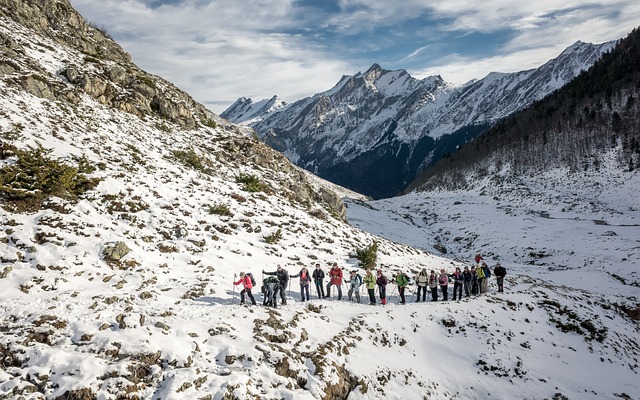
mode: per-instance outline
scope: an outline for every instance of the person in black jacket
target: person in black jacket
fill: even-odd
[[[504,278],[506,275],[506,269],[498,262],[495,267],[494,270],[494,275],[496,276],[498,288],[498,292],[503,292],[504,290],[503,284],[504,280]]]
[[[463,274],[463,285],[466,297],[470,297],[472,282],[472,272],[470,271],[468,266],[465,266],[464,269]]]
[[[321,267],[320,263],[316,263],[315,268],[312,274],[312,276],[316,289],[319,300],[320,299],[324,298],[325,294],[324,292],[324,288],[323,279],[325,278],[325,274]]]
[[[280,296],[282,305],[286,305],[286,293],[285,293],[289,279],[289,275],[287,270],[285,270],[282,266],[278,265],[277,270],[273,272],[268,272],[262,271],[264,275],[275,275],[280,283]]]

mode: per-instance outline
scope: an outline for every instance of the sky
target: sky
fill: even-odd
[[[424,0],[249,0],[245,1],[165,0],[71,0],[72,5],[90,22],[104,29],[131,54],[134,62],[146,71],[161,76],[185,90],[211,110],[219,114],[241,96],[257,101],[277,95],[288,103],[330,89],[343,76],[366,71],[374,62],[389,70],[404,69],[418,79],[440,74],[448,83],[462,84],[472,79],[480,79],[492,72],[512,72],[538,67],[578,40],[595,43],[619,39],[627,35],[640,22],[640,3],[635,0],[603,0],[585,1],[547,0],[532,2],[509,0],[491,0],[480,2],[469,0],[428,1]]]

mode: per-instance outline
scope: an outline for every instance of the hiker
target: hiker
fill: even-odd
[[[395,282],[401,299],[400,304],[405,304],[405,291],[406,287],[409,283],[409,279],[407,275],[405,273],[399,272],[395,277]]]
[[[429,280],[429,289],[430,287],[432,297],[431,301],[435,302],[438,301],[438,280],[434,270],[433,269],[430,273]]]
[[[468,266],[466,266],[465,265],[463,273],[462,271],[463,279],[463,284],[466,298],[470,297],[471,288],[472,280],[472,272],[470,271]]]
[[[288,271],[284,269],[281,265],[278,265],[276,271],[270,272],[265,272],[263,269],[262,273],[265,275],[275,275],[280,283],[279,291],[282,305],[287,305],[286,298],[286,290],[289,279]]]
[[[494,275],[496,276],[498,288],[498,292],[504,292],[504,286],[503,288],[504,279],[505,275],[506,277],[506,269],[502,266],[501,265],[498,261],[494,269]]]
[[[300,291],[301,301],[304,302],[305,300],[305,293],[307,302],[310,300],[309,289],[311,278],[307,268],[303,267],[299,273],[295,275],[291,275],[290,278],[300,278]]]
[[[330,281],[327,285],[326,290],[326,294],[323,298],[329,298],[331,291],[331,286],[336,286],[338,291],[338,300],[341,300],[342,296],[342,286],[343,274],[337,263],[338,262],[334,262],[332,267],[329,272]]]
[[[485,277],[483,268],[481,264],[478,264],[478,265],[475,270],[477,275],[478,294],[482,294],[483,292],[482,290],[484,285]]]
[[[252,294],[251,290],[253,287],[252,281],[250,276],[245,274],[244,272],[240,272],[238,281],[233,284],[237,286],[242,283],[244,287],[240,292],[240,305],[245,304],[245,292],[253,304],[251,305],[257,305],[254,297]]]
[[[378,285],[380,300],[382,305],[386,305],[386,286],[388,282],[387,278],[382,274],[382,270],[378,268],[377,272],[376,283]]]
[[[441,269],[440,274],[438,278],[438,283],[440,286],[443,296],[442,302],[443,301],[447,301],[448,299],[448,282],[449,280],[447,275],[446,274],[444,269]]]
[[[363,280],[363,281],[366,286],[368,293],[370,301],[370,305],[376,305],[375,292],[376,278],[372,273],[371,269],[367,269],[365,276]]]
[[[351,284],[348,291],[348,297],[349,301],[353,301],[353,295],[355,292],[356,302],[361,303],[359,290],[363,282],[362,278],[354,269],[350,273],[350,279],[346,282]]]
[[[472,268],[470,269],[471,273],[471,294],[474,296],[478,295],[479,291],[479,286],[477,270],[476,268]]]
[[[491,277],[491,271],[487,264],[484,261],[482,264],[483,274],[484,272],[484,278],[482,286],[482,291],[484,294],[488,293],[490,277]]]
[[[455,299],[461,300],[462,298],[463,277],[463,273],[461,272],[460,267],[456,267],[455,271],[452,275],[453,281],[454,279],[453,294],[453,301],[457,300]],[[457,293],[459,293],[459,296],[456,296]]]
[[[478,264],[483,260],[483,257],[479,253],[475,255],[475,263]]]
[[[277,277],[269,276],[263,280],[262,289],[264,296],[263,302],[263,306],[277,308],[277,297],[280,290],[280,283]]]
[[[426,300],[426,295],[429,277],[426,268],[423,268],[416,276],[414,279],[417,285],[417,297],[416,302],[420,302],[420,294],[422,290],[422,301],[425,302]]]
[[[324,287],[323,280],[325,276],[325,274],[321,267],[320,263],[316,263],[315,268],[312,274],[312,277],[314,281],[317,293],[317,295],[319,299],[324,298]]]

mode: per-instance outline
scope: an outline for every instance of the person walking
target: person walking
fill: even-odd
[[[431,301],[434,302],[438,301],[438,279],[435,273],[436,272],[432,270],[430,273],[429,278],[429,287],[431,291]]]
[[[404,273],[400,272],[399,271],[395,277],[395,281],[400,297],[400,304],[404,304],[406,303],[405,298],[405,291],[406,287],[409,283],[409,279],[407,275]]]
[[[307,268],[303,267],[298,274],[292,275],[291,274],[290,278],[300,278],[300,291],[301,301],[304,302],[305,300],[305,293],[306,295],[306,301],[310,301],[309,289],[311,278]]]
[[[355,292],[355,294],[357,304],[361,302],[359,290],[363,282],[362,278],[354,269],[350,273],[350,279],[346,282],[350,284],[348,292],[348,297],[349,301],[353,301],[353,296]]]
[[[382,305],[386,305],[386,287],[388,283],[388,282],[387,278],[383,275],[381,268],[377,270],[376,284],[378,285],[379,293],[380,300]]]
[[[472,280],[472,274],[467,265],[466,267],[465,265],[463,273],[462,271],[463,277],[463,283],[465,294],[465,295],[468,299],[470,296]]]
[[[331,286],[336,286],[338,291],[338,300],[341,300],[342,296],[342,287],[343,273],[341,269],[335,261],[332,267],[329,272],[330,281],[327,285],[325,298],[329,298],[331,291]]]
[[[265,272],[263,269],[262,273],[265,275],[272,275],[276,276],[280,284],[279,291],[282,305],[287,305],[286,298],[286,290],[288,283],[289,277],[288,271],[284,269],[281,265],[278,265],[276,271],[270,272]]]
[[[476,270],[478,286],[478,294],[482,294],[483,292],[484,283],[485,279],[484,270],[482,266],[482,264],[478,264],[478,265],[475,270]]]
[[[440,286],[442,293],[443,297],[442,301],[447,301],[448,299],[448,282],[449,280],[447,275],[446,274],[444,269],[441,269],[440,274],[438,278],[438,283]]]
[[[504,279],[506,275],[506,268],[503,267],[500,262],[497,262],[497,263],[494,269],[494,274],[496,277],[498,288],[498,292],[504,292]]]
[[[375,292],[376,278],[372,273],[371,268],[366,271],[365,278],[364,276],[363,281],[367,289],[368,295],[369,295],[370,305],[376,305]]]
[[[253,286],[250,276],[246,275],[244,272],[240,272],[238,281],[233,283],[236,285],[243,284],[243,289],[240,293],[240,304],[245,304],[245,294],[248,296],[252,303],[252,305],[256,305],[255,299],[251,291]]]
[[[318,298],[320,299],[324,298],[324,285],[323,281],[325,277],[325,273],[321,268],[321,267],[320,263],[316,263],[315,268],[312,274],[312,277],[315,284],[316,289]]]
[[[462,299],[463,275],[463,274],[460,269],[460,267],[456,267],[455,271],[452,277],[454,281],[453,292],[453,301],[460,300]]]
[[[479,285],[478,280],[477,269],[476,268],[470,268],[472,281],[471,290],[471,294],[474,296],[478,295],[479,291]]]
[[[491,271],[487,264],[484,261],[482,264],[482,268],[484,276],[484,279],[482,283],[482,293],[487,294],[489,290],[489,284],[491,276]]]
[[[420,294],[422,291],[422,301],[425,302],[426,300],[426,295],[428,284],[429,278],[428,271],[424,267],[416,276],[414,279],[416,283],[417,287],[417,295],[416,302],[420,302]]]
[[[263,280],[263,286],[262,290],[264,295],[263,306],[277,308],[277,298],[280,291],[280,283],[276,276],[269,276]]]

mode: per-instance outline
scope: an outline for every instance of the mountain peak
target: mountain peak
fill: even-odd
[[[383,69],[382,68],[379,64],[375,63],[365,72],[365,74],[369,74],[372,72],[379,72]]]

